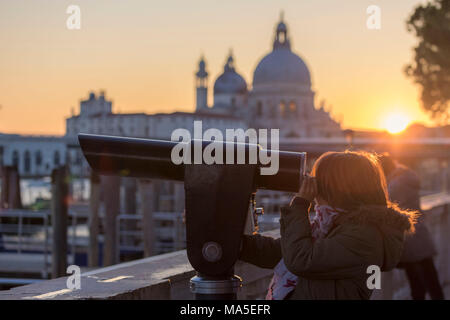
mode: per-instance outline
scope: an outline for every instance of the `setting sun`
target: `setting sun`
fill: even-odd
[[[384,126],[387,131],[393,134],[395,134],[400,132],[404,130],[408,125],[410,121],[410,120],[406,115],[399,113],[394,113],[387,116]]]

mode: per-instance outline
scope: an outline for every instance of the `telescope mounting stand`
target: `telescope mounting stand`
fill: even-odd
[[[185,166],[186,223],[187,254],[191,264],[197,272],[197,276],[192,278],[190,284],[191,291],[195,294],[195,298],[199,300],[218,300],[222,299],[233,300],[237,298],[237,292],[243,282],[239,277],[234,275],[234,265],[239,256],[241,240],[247,218],[249,206],[252,195],[255,191],[254,182],[257,166],[242,164],[227,164],[215,165],[195,164]]]

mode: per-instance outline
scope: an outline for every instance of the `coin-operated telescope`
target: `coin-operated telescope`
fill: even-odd
[[[240,246],[249,211],[250,204],[254,204],[254,195],[257,189],[264,189],[291,192],[298,191],[306,167],[306,153],[301,153],[262,149],[259,145],[231,142],[196,140],[184,143],[180,142],[83,134],[78,134],[81,148],[92,170],[101,175],[125,175],[129,177],[162,179],[180,181],[184,181],[185,199],[187,256],[192,266],[197,272],[197,276],[191,279],[191,288],[197,299],[236,299],[236,294],[242,282],[240,278],[234,275],[234,265],[239,256]],[[198,154],[213,146],[219,147],[212,153],[222,150],[228,159],[221,164],[208,164],[198,160]],[[261,169],[268,166],[251,158],[263,152],[270,153],[272,159],[278,159],[278,171],[271,175],[263,175]],[[174,159],[174,147],[183,150],[183,163],[177,165]],[[254,215],[257,210],[252,205]]]

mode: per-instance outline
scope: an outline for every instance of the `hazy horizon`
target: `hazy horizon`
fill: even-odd
[[[209,104],[212,104],[212,88],[215,80],[222,71],[228,51],[232,48],[237,69],[251,87],[253,72],[260,59],[271,51],[274,29],[283,10],[294,52],[302,57],[309,67],[316,96],[316,108],[324,98],[337,119],[342,118],[343,128],[385,129],[386,118],[399,113],[411,122],[433,124],[421,109],[419,99],[420,88],[403,74],[403,67],[412,60],[416,39],[406,31],[405,21],[421,1],[413,0],[394,1],[381,0],[377,1],[351,0],[345,2],[329,1],[272,1],[258,0],[217,2],[207,1],[171,1],[159,2],[138,0],[122,1],[61,1],[0,0],[0,41],[2,45],[0,64],[0,132],[9,133],[63,134],[65,130],[65,118],[71,115],[71,108],[78,110],[80,99],[86,99],[90,90],[105,90],[108,99],[112,99],[114,112],[156,112],[195,111],[194,73],[201,54],[205,56],[209,75]],[[366,7],[374,4],[381,7],[381,30],[366,29]],[[81,30],[68,30],[66,9],[71,3],[81,7]]]

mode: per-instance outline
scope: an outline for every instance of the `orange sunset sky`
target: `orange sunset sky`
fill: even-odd
[[[332,114],[343,121],[343,128],[386,129],[386,120],[396,113],[412,122],[430,123],[427,116],[421,111],[419,100],[419,88],[403,75],[403,66],[412,60],[412,49],[417,40],[406,31],[405,21],[420,1],[414,0],[344,0],[306,0],[284,1],[252,0],[204,1],[196,0],[162,1],[128,0],[0,0],[0,132],[15,133],[62,134],[66,131],[64,118],[70,116],[72,107],[78,111],[79,100],[86,98],[90,90],[106,90],[107,97],[113,100],[113,111],[118,112],[165,112],[194,110],[194,74],[200,55],[204,54],[209,72],[210,104],[212,103],[212,85],[222,69],[229,49],[233,49],[237,70],[251,84],[253,72],[259,60],[271,50],[274,29],[282,9],[289,29],[293,50],[305,60],[311,71],[317,106],[323,98],[332,108]],[[66,25],[66,9],[71,3],[81,7],[81,30],[67,30]],[[373,4],[381,7],[381,30],[366,29],[366,8]]]

